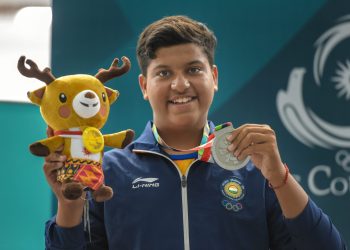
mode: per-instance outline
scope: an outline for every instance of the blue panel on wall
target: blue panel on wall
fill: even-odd
[[[52,64],[53,72],[60,75],[78,73],[76,72],[94,74],[102,66],[101,63],[109,62],[105,60],[111,58],[116,55],[120,56],[122,49],[134,36],[128,18],[123,15],[117,3],[113,1],[103,1],[103,4],[90,0],[85,1],[71,1],[67,2],[57,1],[53,1],[53,23],[52,46]]]
[[[2,115],[2,121],[0,125],[0,131],[2,131],[0,148],[2,163],[0,167],[2,175],[2,180],[0,183],[1,204],[0,209],[0,219],[1,223],[0,232],[0,249],[35,250],[44,248],[44,223],[50,217],[51,199],[51,193],[46,182],[42,169],[43,164],[43,160],[30,154],[28,147],[30,143],[45,137],[46,127],[41,118],[38,107],[28,104],[0,103],[0,112]]]

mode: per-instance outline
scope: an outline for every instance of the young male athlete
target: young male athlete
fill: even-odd
[[[246,124],[236,129],[226,138],[229,145],[227,150],[240,160],[252,157],[243,169],[229,171],[214,163],[204,161],[199,153],[180,151],[184,149],[191,149],[207,142],[215,127],[208,119],[208,112],[218,86],[218,69],[214,63],[216,39],[213,33],[203,24],[184,16],[170,16],[157,21],[148,26],[139,37],[137,52],[141,73],[139,83],[144,99],[150,102],[153,112],[153,117],[139,138],[124,149],[117,149],[107,152],[104,157],[105,182],[117,192],[112,199],[104,203],[90,202],[90,239],[82,220],[84,200],[70,201],[65,199],[60,192],[60,185],[56,180],[56,170],[63,166],[65,157],[58,153],[49,155],[46,159],[44,169],[48,181],[58,200],[57,215],[46,223],[46,248],[51,249],[101,249],[184,250],[269,249],[346,249],[339,233],[328,217],[313,202],[289,172],[287,165],[281,160],[274,131],[268,125]]]

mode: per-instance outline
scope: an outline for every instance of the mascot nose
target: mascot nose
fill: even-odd
[[[87,98],[91,99],[95,98],[95,94],[91,92],[86,92],[88,93],[85,93],[84,97]]]

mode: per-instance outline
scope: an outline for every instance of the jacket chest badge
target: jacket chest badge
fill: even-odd
[[[243,209],[243,206],[241,202],[245,195],[245,188],[244,186],[238,178],[237,178],[232,177],[222,182],[221,187],[221,191],[224,196],[224,198],[221,203],[227,210],[237,212]]]

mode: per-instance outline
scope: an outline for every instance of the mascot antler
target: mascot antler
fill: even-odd
[[[122,57],[123,65],[120,67],[118,67],[118,65],[119,59],[117,58],[114,59],[109,69],[108,70],[104,69],[100,69],[98,73],[94,76],[98,79],[103,83],[104,83],[112,79],[125,73],[130,70],[131,65],[130,60],[126,57]]]
[[[28,58],[27,61],[25,56],[21,56],[18,61],[17,67],[20,73],[24,76],[31,78],[35,78],[44,82],[48,85],[55,80],[55,78],[51,72],[51,68],[45,68],[44,70],[40,71],[36,63]],[[31,68],[26,68],[25,63],[27,63],[30,67]]]

